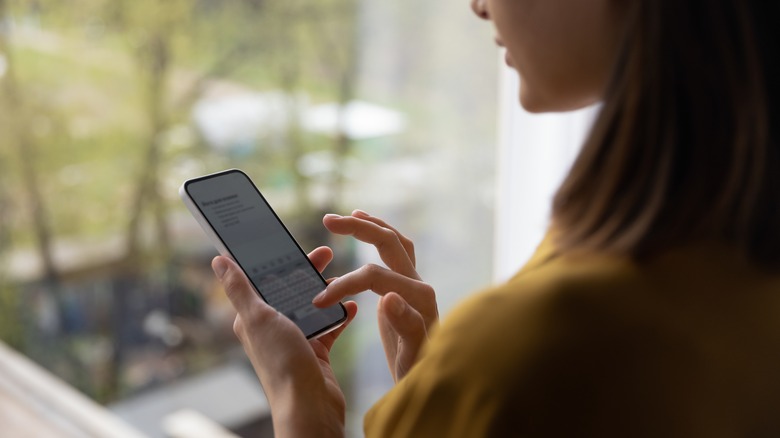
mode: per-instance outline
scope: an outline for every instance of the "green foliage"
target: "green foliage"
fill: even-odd
[[[303,92],[313,101],[339,100],[341,85],[355,67],[353,46],[355,0],[71,0],[0,0],[0,23],[10,23],[0,35],[0,52],[10,72],[0,78],[0,184],[12,190],[0,190],[0,208],[0,229],[11,237],[0,249],[0,257],[7,261],[20,250],[34,249],[41,260],[51,259],[55,246],[66,242],[77,247],[118,237],[126,242],[141,241],[141,234],[152,231],[151,248],[143,248],[142,263],[132,273],[137,284],[164,284],[154,273],[169,272],[173,252],[166,231],[180,206],[174,187],[186,175],[176,169],[188,166],[206,172],[237,165],[256,175],[260,183],[285,197],[295,197],[302,212],[312,208],[305,192],[308,182],[295,165],[304,153],[334,149],[332,138],[304,133],[292,122],[279,148],[253,147],[241,156],[212,149],[198,135],[191,121],[193,105],[213,83],[248,91],[283,91],[291,97]],[[39,359],[90,395],[104,401],[133,390],[122,376],[124,363],[89,364],[100,372],[87,372],[83,360],[96,338],[118,340],[117,328],[103,322],[101,334],[77,332],[46,341],[57,348],[42,348],[40,343],[26,341],[38,331],[23,316],[36,320],[30,297],[21,294],[27,281],[0,267],[0,339]],[[44,273],[55,282],[49,289],[61,318],[65,314],[63,290],[86,281],[81,275],[109,276],[114,268],[109,261],[91,273],[51,272]],[[196,346],[176,352],[189,370],[214,361],[219,349]]]
[[[164,121],[169,125],[188,122],[191,101],[181,101],[198,77],[217,77],[237,81],[259,90],[286,89],[292,93],[304,90],[315,100],[336,99],[336,85],[346,66],[353,32],[354,0],[271,0],[261,1],[225,0],[216,2],[191,0],[69,0],[45,2],[10,1],[10,13],[18,23],[33,22],[40,26],[14,37],[14,60],[20,87],[35,119],[30,121],[38,152],[36,165],[42,175],[42,188],[57,235],[100,235],[121,230],[121,210],[101,208],[106,205],[128,205],[139,167],[149,122],[149,80],[161,58],[172,66],[165,81]],[[254,150],[262,165],[256,170],[274,181],[296,181],[278,174],[280,169],[296,170],[288,162],[296,157]],[[298,153],[329,148],[332,144],[325,138],[305,136]],[[24,220],[13,221],[22,226],[13,230],[18,243],[33,242]],[[206,163],[223,161],[208,153],[200,154]],[[24,193],[16,192],[14,204],[25,205]],[[0,143],[10,160],[16,159],[6,143]],[[186,155],[199,155],[193,149],[182,151]],[[18,181],[20,175],[13,170],[10,177]],[[167,44],[164,54],[159,52],[162,42]]]

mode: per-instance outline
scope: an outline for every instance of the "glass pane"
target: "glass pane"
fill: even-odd
[[[325,276],[338,276],[365,263],[380,263],[372,247],[328,235],[320,223],[324,212],[347,214],[357,207],[383,218],[415,241],[419,273],[438,290],[442,316],[461,297],[488,283],[492,272],[493,206],[497,58],[490,27],[473,16],[466,1],[290,0],[65,0],[55,2],[0,0],[0,338],[150,435],[162,436],[182,409],[192,409],[240,435],[268,432],[270,425],[262,393],[232,331],[233,312],[208,266],[216,252],[180,202],[177,191],[182,180],[233,166],[250,174],[306,251],[327,243],[338,255]],[[363,294],[359,319],[334,350],[334,362],[350,405],[348,432],[361,436],[362,414],[391,384],[375,323],[375,296]]]

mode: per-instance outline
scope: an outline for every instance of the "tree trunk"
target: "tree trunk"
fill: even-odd
[[[167,111],[165,107],[166,89],[166,81],[170,64],[170,36],[166,30],[158,30],[149,39],[139,55],[142,71],[146,73],[146,110],[149,129],[144,153],[130,209],[130,216],[125,238],[125,249],[126,253],[124,267],[113,288],[113,321],[112,328],[114,343],[112,358],[108,371],[106,394],[107,399],[114,399],[120,395],[122,369],[125,358],[124,332],[127,318],[125,310],[128,296],[144,283],[146,262],[142,246],[142,223],[146,213],[151,213],[156,233],[155,259],[167,265],[171,254],[167,220],[167,209],[159,190],[160,171],[162,158],[161,138],[168,125]]]
[[[47,289],[53,294],[58,304],[62,304],[58,292],[59,286],[59,275],[54,260],[52,246],[52,234],[48,214],[45,203],[40,187],[40,180],[36,165],[36,152],[37,146],[30,134],[32,132],[30,116],[23,94],[16,76],[14,59],[9,40],[10,28],[6,27],[0,31],[0,54],[5,55],[6,69],[2,82],[9,125],[8,141],[15,146],[18,159],[20,172],[26,198],[29,202],[29,208],[36,245],[42,267],[42,280]],[[8,17],[7,5],[5,0],[0,0],[0,19]]]
[[[159,191],[159,175],[162,157],[160,141],[168,123],[165,107],[166,81],[169,70],[170,48],[170,36],[160,31],[152,36],[145,47],[146,51],[141,54],[141,66],[148,75],[146,86],[147,98],[146,110],[149,128],[145,151],[131,206],[126,238],[126,250],[128,262],[132,271],[140,268],[141,237],[142,219],[147,211],[154,215],[158,247],[161,254],[168,254],[170,250],[170,242],[167,221],[167,210]]]

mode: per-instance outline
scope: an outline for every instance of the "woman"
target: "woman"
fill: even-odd
[[[496,24],[497,43],[507,47],[507,61],[521,74],[521,104],[531,111],[567,111],[601,100],[602,109],[588,140],[554,200],[551,230],[531,261],[512,280],[470,298],[438,325],[434,291],[416,275],[413,243],[381,220],[359,211],[347,217],[328,215],[323,221],[328,230],[374,244],[388,268],[369,265],[336,279],[314,302],[322,307],[369,288],[381,295],[378,318],[387,357],[396,385],[365,417],[367,436],[780,436],[780,244],[779,96],[772,43],[777,40],[777,2],[744,0],[472,0],[475,14]],[[344,433],[344,400],[328,364],[328,352],[339,332],[308,343],[294,326],[258,299],[233,263],[219,256],[212,265],[238,312],[235,327],[268,395],[279,436],[338,436]],[[309,256],[322,269],[333,255],[328,248],[319,248]],[[350,319],[356,314],[355,302],[345,303]]]

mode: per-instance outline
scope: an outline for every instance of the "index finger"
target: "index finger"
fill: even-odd
[[[404,248],[398,235],[395,231],[368,220],[352,216],[342,216],[330,214],[324,217],[323,223],[330,232],[343,235],[350,235],[361,241],[375,246],[383,262],[392,270],[413,279],[420,279],[408,254]]]
[[[419,280],[413,279],[398,273],[376,265],[369,264],[342,276],[330,283],[326,289],[314,298],[313,303],[316,307],[322,308],[334,305],[342,299],[366,291],[371,291],[379,295],[384,295],[391,292],[395,292],[420,313],[426,322],[426,326],[433,324],[438,318],[438,313],[435,292],[430,285]]]
[[[401,244],[404,248],[414,268],[416,268],[416,257],[413,242],[395,228],[382,219],[375,217],[361,210],[353,210],[352,216],[361,218],[372,222],[382,227],[387,228],[394,232],[398,237]]]

